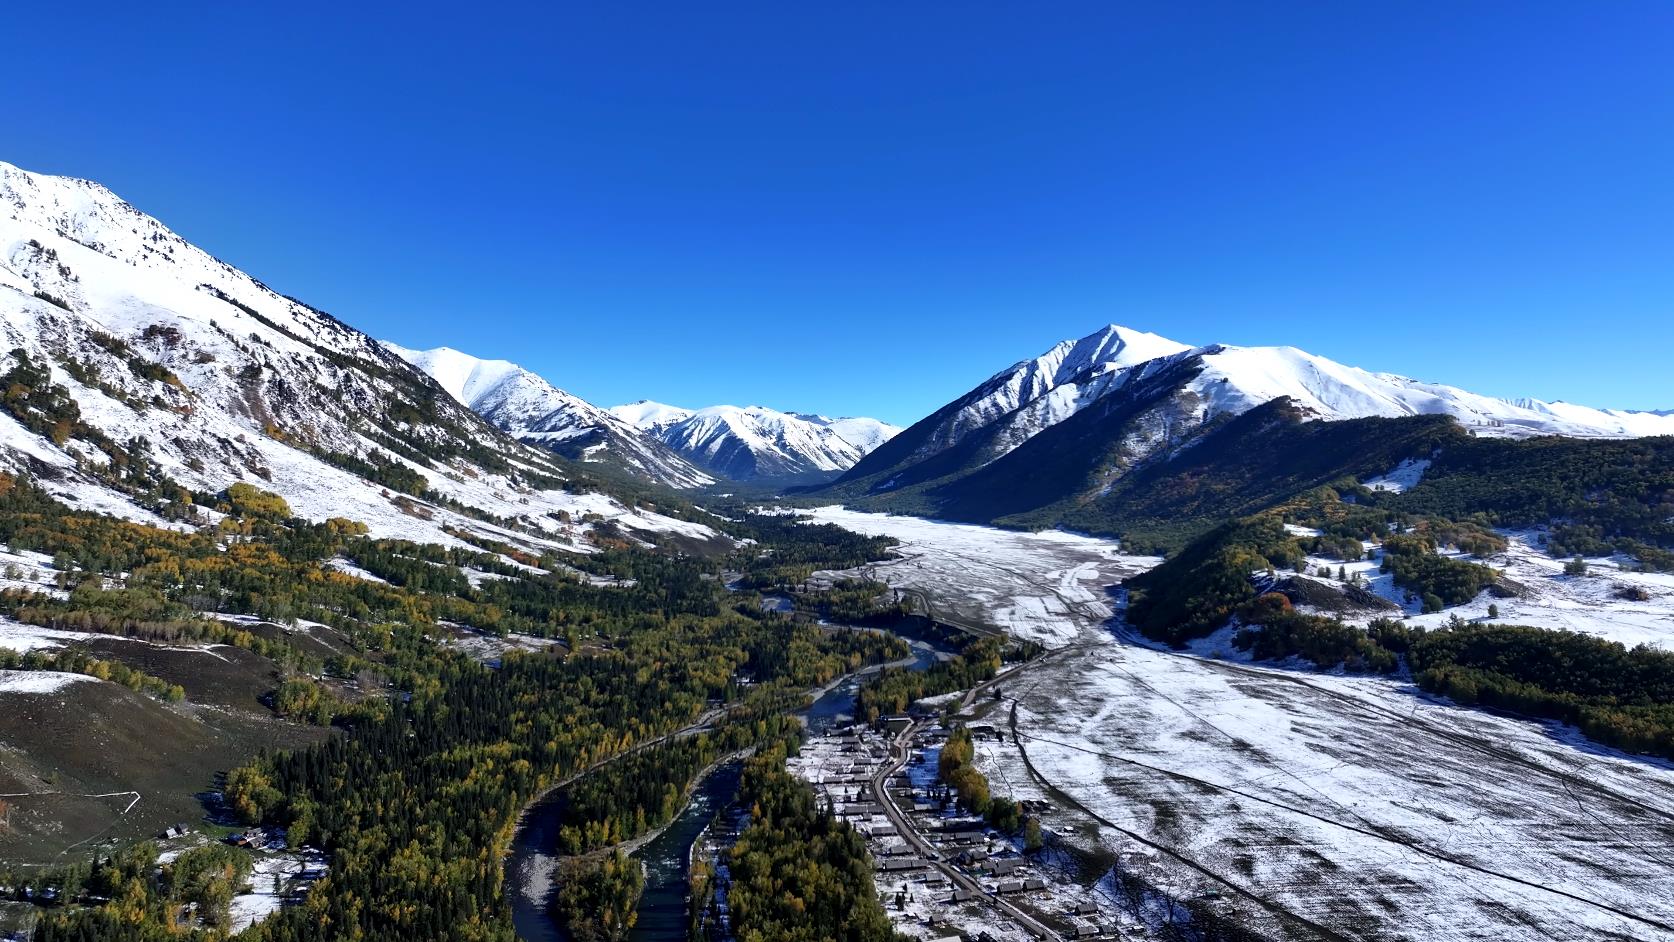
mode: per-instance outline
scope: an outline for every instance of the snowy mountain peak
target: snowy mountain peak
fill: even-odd
[[[515,364],[504,360],[484,360],[445,346],[423,351],[409,349],[384,340],[383,345],[404,359],[423,370],[456,399],[469,406],[481,397],[505,383],[508,378],[523,374],[545,383],[533,374],[528,374]]]
[[[788,413],[761,406],[718,405],[692,410],[644,400],[611,408],[611,413],[719,474],[740,480],[838,472],[848,468],[900,430],[896,427],[871,418],[829,419],[820,415]]]
[[[1674,415],[1597,409],[1532,399],[1503,400],[1452,387],[1348,366],[1291,346],[1244,347],[1213,343],[1195,348],[1149,333],[1111,325],[1078,340],[1065,340],[1035,358],[1019,361],[910,428],[851,469],[841,482],[862,484],[873,492],[925,484],[1001,460],[1035,437],[1098,405],[1097,416],[1119,416],[1122,461],[1130,465],[1179,445],[1218,416],[1239,414],[1284,397],[1304,414],[1327,420],[1436,414],[1449,415],[1476,435],[1610,437],[1674,434]]]
[[[1599,409],[1529,398],[1505,399],[1477,394],[1449,385],[1426,382],[1391,373],[1377,373],[1345,365],[1293,347],[1224,347],[1208,348],[1199,356],[1204,370],[1191,388],[1203,397],[1205,419],[1227,412],[1238,413],[1283,396],[1322,419],[1448,414],[1477,434],[1505,436],[1558,435],[1574,437],[1631,437],[1674,433],[1674,419],[1653,414]]]
[[[701,487],[715,482],[713,478],[629,423],[600,408],[551,384],[544,378],[509,361],[481,359],[445,346],[419,352],[386,341],[383,345],[434,378],[453,397],[503,431],[524,442],[545,447],[574,459],[596,462],[613,460],[631,474],[677,488]]]
[[[1062,341],[1037,357],[1020,361],[994,375],[986,385],[1000,383],[1007,399],[1015,396],[1027,401],[1088,371],[1117,369],[1189,350],[1189,346],[1154,334],[1112,324],[1079,339]]]
[[[713,536],[707,528],[634,510],[606,495],[563,490],[568,468],[550,455],[514,442],[447,397],[397,354],[332,316],[283,295],[192,245],[101,185],[0,166],[0,374],[27,394],[9,398],[0,410],[0,472],[27,473],[50,493],[74,506],[152,522],[206,519],[208,512],[180,495],[214,495],[235,482],[248,482],[282,496],[297,515],[309,518],[345,517],[366,523],[373,534],[453,544],[470,532],[531,548],[586,549],[589,525],[572,522],[587,512],[615,519],[628,528]],[[515,529],[484,521],[517,520]]]

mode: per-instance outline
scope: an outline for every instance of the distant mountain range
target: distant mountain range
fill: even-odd
[[[721,481],[824,481],[842,472],[901,429],[871,418],[830,419],[819,415],[787,413],[763,407],[715,406],[693,410],[647,401],[603,409],[562,390],[535,373],[504,360],[483,360],[446,347],[417,352],[386,342],[387,347],[434,378],[453,397],[517,440],[544,447],[576,460],[610,464],[636,476],[675,488],[699,488]]]
[[[384,345],[434,378],[448,393],[496,427],[523,442],[544,447],[577,461],[608,461],[640,477],[676,488],[695,488],[715,483],[715,479],[678,453],[609,412],[552,385],[543,378],[508,361],[480,359],[446,347],[416,352],[388,342]]]
[[[646,400],[612,408],[609,412],[721,476],[738,480],[826,475],[846,470],[900,431],[898,427],[870,418],[829,418],[819,415],[782,412],[759,406],[740,407],[725,405],[689,410]]]

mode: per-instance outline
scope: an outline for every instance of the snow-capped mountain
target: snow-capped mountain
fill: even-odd
[[[724,405],[692,410],[649,401],[643,401],[614,407],[608,411],[716,474],[736,480],[826,475],[844,471],[901,430],[896,427],[871,418],[829,418],[818,415],[787,413],[759,406],[741,407]]]
[[[509,361],[480,359],[447,347],[417,352],[385,341],[385,346],[435,379],[450,395],[498,428],[521,441],[549,448],[569,458],[593,462],[608,461],[644,479],[678,488],[694,488],[714,483],[714,479],[665,445],[615,415],[557,387],[540,376]]]
[[[321,311],[283,295],[193,246],[97,183],[27,172],[0,162],[0,385],[10,390],[0,411],[0,469],[31,474],[46,489],[75,506],[153,521],[209,499],[235,481],[247,481],[283,496],[298,515],[311,518],[345,517],[366,522],[374,534],[457,544],[452,532],[478,532],[509,543],[587,549],[582,515],[597,514],[637,531],[713,537],[706,527],[637,510],[603,494],[565,491],[566,466],[555,455],[510,441],[444,392],[430,378],[366,335]],[[515,529],[486,520],[516,521]]]
[[[1194,388],[1204,397],[1206,418],[1222,412],[1240,412],[1283,395],[1324,419],[1445,413],[1480,435],[1521,437],[1548,435],[1589,438],[1619,438],[1674,434],[1674,417],[1664,413],[1604,409],[1526,398],[1509,400],[1472,393],[1454,386],[1425,382],[1389,373],[1375,373],[1341,364],[1292,347],[1238,347],[1217,345],[1200,350],[1204,371]]]
[[[837,485],[874,494],[944,480],[996,462],[1037,436],[1099,403],[1102,414],[1120,415],[1124,463],[1132,463],[1184,442],[1218,417],[1239,414],[1284,397],[1305,415],[1325,420],[1434,414],[1450,415],[1474,434],[1500,436],[1556,435],[1597,438],[1674,434],[1674,416],[1664,413],[1606,410],[1528,399],[1512,401],[1479,395],[1454,387],[1346,366],[1292,347],[1189,346],[1146,333],[1112,325],[1079,340],[1062,342],[1039,357],[1012,365],[892,439],[852,467]]]

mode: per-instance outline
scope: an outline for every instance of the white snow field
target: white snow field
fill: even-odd
[[[93,637],[91,634],[47,628],[22,623],[0,615],[0,648],[22,654],[37,650],[46,651],[59,649]]]
[[[1456,617],[1470,621],[1524,625],[1589,634],[1632,646],[1643,644],[1674,650],[1674,573],[1638,572],[1632,559],[1595,557],[1587,560],[1587,575],[1565,575],[1565,560],[1553,559],[1538,547],[1539,531],[1501,533],[1509,539],[1506,551],[1479,557],[1447,551],[1452,558],[1484,564],[1502,573],[1508,586],[1516,587],[1517,597],[1501,598],[1486,591],[1470,602],[1425,615],[1418,600],[1393,583],[1392,576],[1379,571],[1380,559],[1346,561],[1308,556],[1309,573],[1316,573],[1322,566],[1351,578],[1358,576],[1369,590],[1401,607],[1399,612],[1369,611],[1339,615],[1348,623],[1364,624],[1376,617],[1403,616],[1410,624],[1436,628]],[[1311,574],[1295,576],[1330,585],[1340,585],[1340,581]],[[1494,606],[1498,617],[1489,618],[1489,606]]]
[[[75,683],[94,680],[94,678],[80,674],[55,671],[19,671],[5,670],[0,672],[0,694],[50,694]]]
[[[901,541],[896,559],[868,565],[859,571],[883,582],[929,596],[938,617],[1002,629],[1016,637],[1054,645],[1072,641],[1085,626],[1101,623],[1113,615],[1112,599],[1105,590],[1122,579],[1157,565],[1159,558],[1123,554],[1115,541],[1056,531],[1029,533],[910,517],[858,512],[830,505],[807,512],[812,521],[836,524],[866,535],[889,535]]]
[[[1414,624],[1439,625],[1455,612],[1466,619],[1486,619],[1489,603],[1498,606],[1497,622],[1569,630],[1599,636],[1629,645],[1645,644],[1674,650],[1674,574],[1636,572],[1631,560],[1620,558],[1588,558],[1586,576],[1565,575],[1563,560],[1554,559],[1534,545],[1535,534],[1510,534],[1507,551],[1476,560],[1497,569],[1528,593],[1522,598],[1494,599],[1486,594],[1447,612],[1412,618]]]
[[[276,913],[285,905],[289,896],[307,891],[318,875],[323,875],[328,866],[328,858],[321,852],[308,847],[297,850],[269,851],[255,851],[253,865],[245,887],[231,899],[229,906],[229,929],[234,933],[240,932]]]
[[[1513,940],[1674,939],[1674,765],[1606,750],[1562,726],[1454,707],[1397,680],[1328,675],[1243,664],[1159,649],[1111,628],[1104,577],[1064,580],[1077,555],[1110,575],[1149,562],[1120,554],[1113,543],[1064,534],[1025,534],[823,509],[817,518],[903,539],[903,561],[870,567],[871,576],[933,594],[936,600],[1049,643],[1058,650],[1004,686],[1009,700],[988,715],[977,761],[997,794],[1053,803],[1043,823],[1056,840],[1114,856],[1120,870],[1177,900],[1198,900],[1277,937],[1302,939]]]
[[[1016,689],[1015,740],[985,751],[990,780],[1054,788],[1101,821],[1100,841],[1178,899],[1220,892],[1295,938],[1317,937],[1309,922],[1355,939],[1674,939],[1674,768],[1588,745],[1556,725],[1511,719],[1434,702],[1399,682],[1306,674],[1208,660],[1108,640],[1063,654]]]

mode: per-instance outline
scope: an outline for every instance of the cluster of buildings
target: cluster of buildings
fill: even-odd
[[[983,819],[959,813],[948,790],[936,781],[936,757],[948,731],[933,725],[915,736],[907,765],[884,776],[879,774],[891,765],[891,734],[855,726],[811,738],[789,763],[790,771],[812,784],[820,802],[867,839],[874,861],[874,874],[881,900],[901,931],[931,942],[1021,942],[1040,939],[1105,939],[1118,937],[1107,921],[1101,921],[1099,905],[1085,899],[1086,888],[1056,878],[1021,852],[1015,839],[991,830]]]

